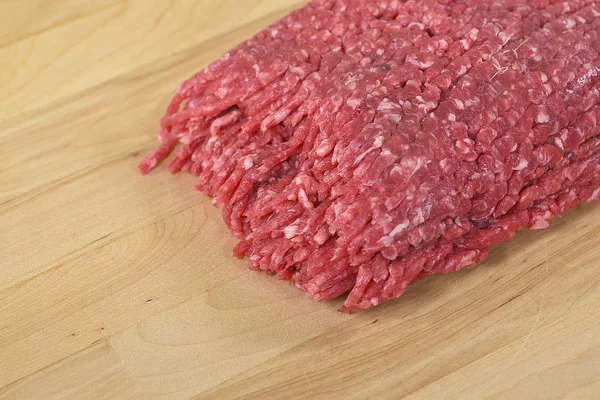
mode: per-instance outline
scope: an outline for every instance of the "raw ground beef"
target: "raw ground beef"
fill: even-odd
[[[360,311],[401,295],[408,285],[424,277],[472,267],[486,257],[491,246],[511,239],[518,230],[546,228],[551,220],[585,201],[600,200],[600,1],[510,0],[321,0],[309,4],[246,41],[181,85],[161,122],[160,148],[145,158],[139,168],[146,174],[181,144],[169,168],[173,174],[182,170],[198,176],[197,188],[213,197],[232,233],[241,240],[234,253],[239,257],[248,256],[250,268],[276,274],[281,279],[291,281],[316,301],[330,299],[349,292],[343,311]]]

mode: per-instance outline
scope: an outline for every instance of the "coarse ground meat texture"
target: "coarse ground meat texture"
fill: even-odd
[[[327,300],[349,292],[342,311],[360,311],[402,295],[408,285],[424,277],[472,267],[486,257],[491,246],[509,240],[523,228],[540,229],[581,202],[600,199],[600,1],[510,0],[324,0],[313,2],[257,34],[181,84],[161,123],[160,148],[146,157],[139,168],[146,174],[180,146],[169,168],[173,174],[182,170],[198,176],[197,188],[213,198],[231,231],[240,241],[234,254],[248,257],[250,268],[269,272],[293,283],[314,300]]]

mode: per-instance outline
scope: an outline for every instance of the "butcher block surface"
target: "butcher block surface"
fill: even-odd
[[[130,0],[5,0],[0,7],[0,399],[96,398],[117,399],[279,399],[301,398],[352,399],[505,399],[600,398],[600,207],[590,203],[556,220],[548,230],[520,232],[513,242],[496,247],[489,258],[476,268],[418,282],[401,298],[357,315],[339,314],[340,300],[315,304],[289,283],[246,269],[246,261],[231,257],[235,241],[209,199],[192,190],[195,181],[188,175],[171,176],[164,167],[143,178],[135,168],[145,153],[155,148],[159,120],[179,83],[238,43],[306,2],[294,0],[188,0],[166,1]]]

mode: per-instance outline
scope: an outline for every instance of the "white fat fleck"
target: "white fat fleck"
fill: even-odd
[[[548,123],[550,120],[548,113],[544,112],[540,112],[537,116],[537,122],[540,123]]]
[[[319,146],[316,150],[315,153],[321,158],[326,156],[332,152],[333,150],[333,144],[332,146],[328,139],[325,139]]]
[[[274,39],[275,38],[278,36],[279,31],[277,29],[273,29],[272,31],[271,29],[271,35]]]
[[[543,58],[542,56],[538,55],[537,55],[533,57],[533,60],[537,62],[541,62]]]
[[[289,68],[289,70],[290,72],[301,76],[304,75],[304,71],[305,72],[303,68],[294,66],[294,67]]]
[[[245,158],[243,162],[243,168],[246,170],[248,170],[254,166],[254,163],[252,159],[250,158]]]
[[[448,159],[444,159],[440,161],[439,164],[443,171],[444,170],[445,172],[447,165],[448,167]]]
[[[300,202],[305,208],[309,210],[314,209],[314,205],[310,200],[304,189],[300,188],[298,192],[298,198]]]
[[[472,264],[473,261],[478,253],[474,251],[471,251],[463,256],[459,265],[455,268],[460,269],[466,267]]]
[[[384,247],[391,247],[393,244],[393,239],[391,236],[385,235],[387,236],[383,236],[378,240],[378,244]]]
[[[447,117],[449,121],[454,122],[456,121],[456,115],[452,113],[448,114],[448,117]]]
[[[420,68],[425,69],[429,68],[434,65],[434,61],[423,61],[425,62],[420,62],[419,65]]]
[[[576,26],[576,21],[574,19],[568,18],[564,22],[566,29],[571,29]]]
[[[389,236],[391,236],[393,237],[397,235],[402,233],[404,231],[409,227],[410,223],[408,220],[404,220],[403,222],[399,224],[390,232]]]
[[[298,230],[299,230],[297,225],[290,225],[283,229],[286,239],[290,239],[296,236],[297,236]]]
[[[548,80],[548,76],[544,73],[541,74],[542,83],[546,83]]]
[[[371,152],[374,150],[381,148],[384,140],[383,136],[379,136],[375,138],[374,144],[373,146],[363,153],[355,160],[353,165],[355,166],[362,162],[365,157]]]
[[[402,120],[402,114],[398,113],[392,113],[387,116],[389,117],[397,124],[401,122]]]
[[[349,98],[346,103],[354,110],[360,105],[360,100]]]
[[[378,203],[379,203],[380,199],[379,197],[375,196],[370,199],[370,203],[373,209],[374,208],[375,208]]]
[[[577,82],[580,86],[587,84],[592,77],[596,77],[600,71],[600,69],[594,67],[590,65],[589,69],[586,67],[587,72],[578,79]]]
[[[520,171],[526,168],[529,164],[527,160],[523,159],[522,159],[519,164],[515,167],[514,166],[513,170],[518,171]]]
[[[373,92],[377,86],[377,85],[381,83],[378,81],[380,83],[374,84],[367,84],[367,87],[366,85],[367,92]]]
[[[420,169],[424,166],[429,164],[430,161],[423,157],[404,157],[401,162],[392,169],[391,174],[401,176],[405,180],[411,179],[414,174]]]
[[[511,149],[511,152],[515,152],[517,150],[518,146],[516,143]]]
[[[419,209],[416,216],[414,217],[412,221],[415,226],[422,224],[425,220],[424,213],[422,209]]]
[[[476,41],[478,36],[479,30],[480,29],[474,28],[469,31],[469,37],[474,41]]]
[[[330,237],[326,231],[322,230],[323,231],[318,232],[313,238],[317,244],[322,245],[326,243],[329,238]]]
[[[382,214],[380,221],[379,220],[379,225],[385,226],[389,224],[393,221],[393,217],[391,215],[387,215],[383,216]]]
[[[380,56],[384,53],[384,49],[378,49],[376,52],[376,54]]]
[[[593,192],[592,196],[592,200],[600,200],[600,188],[598,189],[597,189]]]
[[[380,112],[384,112],[389,116],[395,120],[397,116],[399,116],[401,121],[401,114],[400,114],[402,110],[400,105],[394,103],[387,98],[384,98],[380,103],[377,110]]]
[[[270,78],[270,74],[263,72],[262,72],[258,74],[257,77],[261,82],[266,83],[267,83]]]
[[[545,212],[545,213],[541,215],[537,215],[532,218],[532,223],[531,228],[532,230],[536,230],[545,229],[549,227],[550,223],[549,221],[552,219],[552,213],[548,211]]]
[[[458,110],[463,110],[465,107],[464,103],[460,100],[458,99],[454,99],[454,103]]]
[[[218,89],[214,94],[218,97],[222,99],[226,97],[228,93],[228,91],[226,88],[222,87]]]
[[[421,23],[417,22],[413,22],[408,25],[408,28],[417,27],[421,30],[423,30],[425,29],[425,25]]]
[[[560,149],[564,151],[564,144],[562,139],[558,137],[555,138],[555,143]]]

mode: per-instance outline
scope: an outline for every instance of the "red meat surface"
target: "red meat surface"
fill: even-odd
[[[327,300],[349,292],[342,311],[357,312],[402,295],[408,285],[422,278],[474,266],[487,256],[491,246],[511,239],[518,230],[547,228],[551,219],[576,207],[582,201],[600,200],[600,1],[508,0],[316,0],[257,34],[181,84],[161,123],[160,148],[146,157],[139,168],[146,174],[179,147],[169,169],[173,174],[182,170],[198,176],[197,188],[213,198],[231,231],[240,241],[234,254],[248,257],[250,268],[276,274],[281,280],[289,280],[315,300]]]

